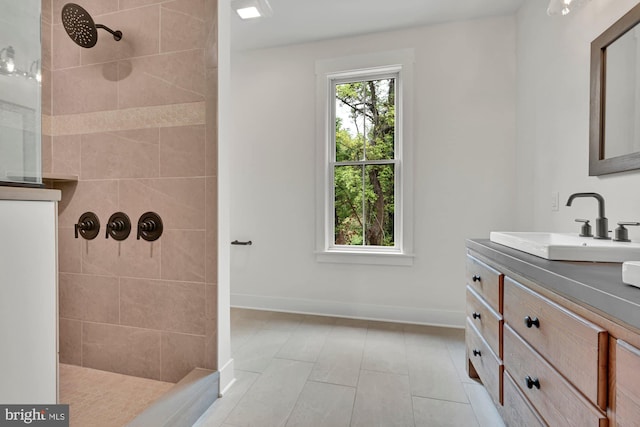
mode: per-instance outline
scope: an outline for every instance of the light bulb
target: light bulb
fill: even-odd
[[[572,11],[579,7],[588,0],[550,0],[547,10],[547,14],[550,16],[557,16],[555,15],[566,16]]]

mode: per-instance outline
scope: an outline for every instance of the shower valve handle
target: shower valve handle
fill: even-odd
[[[138,221],[137,236],[138,241],[141,238],[147,241],[154,241],[158,239],[162,234],[163,230],[163,225],[162,220],[159,215],[153,212],[148,212],[143,214]]]
[[[79,238],[79,230],[84,231],[89,231],[94,229],[95,225],[93,221],[89,220],[83,222],[75,224],[75,238]]]
[[[131,229],[131,223],[128,216],[122,212],[119,212],[112,214],[106,226],[106,233],[105,238],[109,238],[110,235],[114,240],[120,241],[124,240],[129,236]]]
[[[74,226],[74,234],[76,239],[80,236],[88,240],[92,240],[98,235],[100,228],[100,222],[98,218],[95,213],[91,212],[84,212],[80,217],[78,221]]]

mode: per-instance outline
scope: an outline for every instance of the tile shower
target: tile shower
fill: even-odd
[[[177,382],[195,367],[216,369],[217,222],[216,135],[217,81],[216,0],[77,0],[93,17],[95,22],[123,32],[123,39],[117,43],[109,34],[100,31],[98,45],[88,50],[75,45],[62,28],[60,13],[67,0],[42,0],[43,67],[43,173],[55,179],[48,183],[63,192],[59,209],[59,311],[60,363],[80,366],[168,382]],[[136,240],[135,230],[122,242],[104,238],[104,225],[113,212],[124,211],[134,224],[143,212],[154,211],[161,215],[165,229],[160,239],[154,242]],[[95,240],[75,239],[74,225],[85,211],[95,211],[103,227]],[[78,176],[78,182],[56,181],[56,177]]]

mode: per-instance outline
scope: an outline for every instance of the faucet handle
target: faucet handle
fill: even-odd
[[[593,237],[591,225],[589,223],[590,221],[586,219],[575,219],[575,223],[576,222],[584,223],[583,224],[581,228],[581,233],[578,235],[581,237]]]
[[[613,241],[624,242],[628,242],[632,241],[628,238],[628,230],[624,226],[640,226],[640,222],[617,222],[618,226],[615,230],[615,236]]]

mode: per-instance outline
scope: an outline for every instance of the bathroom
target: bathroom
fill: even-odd
[[[218,81],[218,169],[210,169],[215,160],[205,153],[210,139],[197,136],[217,123],[209,118],[207,95],[192,87],[172,99],[145,100],[138,96],[114,100],[112,86],[128,80],[107,74],[103,86],[89,80],[96,65],[116,61],[118,74],[139,71],[120,49],[89,52],[99,57],[86,59],[67,39],[56,17],[65,1],[50,1],[52,39],[51,72],[60,79],[77,72],[83,85],[77,92],[52,89],[53,105],[43,115],[60,116],[43,139],[43,170],[52,174],[80,176],[79,183],[55,183],[62,191],[59,225],[61,287],[86,286],[63,281],[78,273],[111,278],[130,277],[113,253],[113,242],[100,237],[103,253],[80,252],[86,243],[73,237],[73,225],[84,211],[95,211],[103,222],[114,212],[124,211],[134,223],[143,212],[188,207],[162,218],[168,223],[186,221],[168,228],[159,241],[163,251],[189,260],[183,273],[151,261],[153,257],[130,237],[121,248],[139,252],[131,264],[150,261],[139,269],[147,280],[163,279],[162,272],[174,271],[177,276],[165,280],[191,282],[217,296],[217,330],[222,338],[209,367],[221,370],[229,360],[226,310],[231,306],[317,313],[463,327],[465,305],[464,240],[473,237],[485,238],[494,230],[577,231],[574,218],[594,218],[596,207],[588,200],[567,209],[563,204],[571,193],[594,190],[606,197],[609,221],[640,221],[640,200],[634,196],[637,171],[590,178],[588,171],[590,42],[638,2],[623,0],[591,0],[574,14],[559,18],[546,15],[546,2],[524,1],[515,14],[438,24],[407,30],[247,52],[231,52],[228,43],[232,15],[228,4],[219,4],[219,24],[218,55],[197,65],[187,52],[176,62],[162,62],[162,48],[178,42],[176,51],[207,50],[208,36],[197,34],[162,41],[145,57],[161,82],[184,69]],[[315,89],[314,62],[320,59],[374,51],[375,44],[387,50],[415,48],[413,228],[413,266],[381,266],[317,263],[315,253]],[[83,139],[82,134],[98,132],[74,127],[73,116],[117,109],[169,105],[203,104],[206,112],[189,110],[179,115],[193,121],[163,124],[156,129],[184,127],[193,134],[193,149],[181,163],[160,131],[147,142],[144,133],[131,137],[129,125],[99,132],[120,132],[123,138],[138,139],[139,152],[119,154],[116,140]],[[152,31],[151,14],[139,12],[145,2],[120,1],[121,11],[104,9],[111,2],[89,1],[82,3],[100,23],[124,31],[123,42],[135,34],[141,44]],[[207,209],[206,190],[214,188],[218,179],[218,211],[205,221],[196,213]],[[276,94],[293,83],[310,96],[286,100]],[[61,334],[77,328],[83,314],[66,317],[61,313]],[[196,180],[200,197],[178,203],[171,198],[184,195]],[[145,147],[158,145],[158,170],[152,170]],[[196,254],[217,254],[217,279],[211,263]],[[153,187],[153,179],[174,181],[169,189]],[[167,170],[162,164],[162,148],[175,165]],[[227,246],[234,239],[254,242],[251,246]],[[163,4],[157,18],[171,16],[171,7]],[[286,108],[290,116],[283,125],[279,112]],[[87,153],[83,148],[92,146],[107,153]],[[640,230],[631,228],[631,239],[640,240]],[[127,163],[133,154],[142,158],[143,163]],[[212,337],[203,332],[196,347]],[[65,202],[65,194],[73,193],[72,203]],[[48,91],[43,73],[43,99]],[[266,96],[255,98],[256,86]],[[283,127],[292,137],[280,138]],[[551,208],[558,193],[558,211]],[[248,116],[256,125],[245,126]],[[283,103],[273,109],[273,99]],[[68,349],[78,344],[70,338]]]

